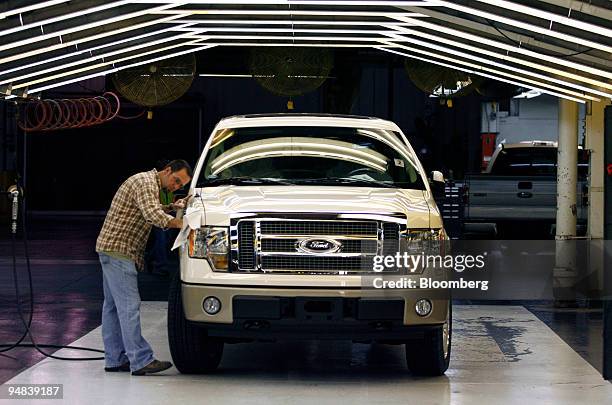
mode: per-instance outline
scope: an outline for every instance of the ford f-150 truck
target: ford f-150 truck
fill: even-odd
[[[428,276],[429,268],[375,270],[374,259],[408,249],[420,255],[422,246],[447,239],[439,211],[433,199],[427,176],[409,142],[394,123],[376,118],[309,114],[270,114],[237,116],[221,120],[213,131],[197,164],[189,193],[191,197],[185,216],[188,225],[181,232],[187,240],[180,252],[180,272],[171,284],[168,312],[168,329],[171,354],[177,369],[183,373],[200,373],[212,371],[219,365],[225,343],[293,338],[302,339],[347,339],[353,341],[405,344],[408,368],[415,374],[440,375],[448,369],[451,346],[451,304],[448,291],[431,288],[374,289],[371,278],[400,275],[415,279]],[[432,177],[439,182],[441,174],[435,172]]]
[[[513,144],[500,144],[494,153],[484,174],[466,176],[464,191],[467,198],[464,213],[465,232],[471,233],[504,234],[504,230],[522,229],[523,234],[533,238],[537,231],[550,235],[556,218],[556,199],[557,181],[556,176],[557,154],[557,143],[549,141],[527,141]],[[587,209],[587,200],[586,177],[588,169],[588,155],[581,149],[579,153],[576,215],[580,226],[586,221]],[[528,234],[524,233],[526,224],[530,224]]]

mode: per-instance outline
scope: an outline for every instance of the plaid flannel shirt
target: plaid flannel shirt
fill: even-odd
[[[169,222],[173,217],[165,213],[160,202],[160,193],[161,185],[157,171],[154,169],[150,171],[138,173],[130,177],[120,186],[113,199],[96,243],[96,251],[108,253],[115,252],[126,256],[135,262],[137,270],[143,271],[144,266],[144,251],[152,225],[162,228],[166,228]]]

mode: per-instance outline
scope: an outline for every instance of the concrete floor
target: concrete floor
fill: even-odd
[[[125,404],[205,403],[240,404],[256,403],[277,404],[387,403],[450,404],[494,403],[498,404],[536,403],[543,404],[610,403],[612,396],[612,384],[603,380],[599,372],[572,349],[531,312],[520,306],[486,306],[456,305],[454,311],[454,335],[451,367],[445,376],[434,378],[415,378],[406,369],[403,346],[354,344],[334,341],[310,341],[227,345],[219,371],[209,375],[194,376],[182,375],[173,368],[157,376],[133,377],[126,373],[104,373],[102,362],[70,362],[45,359],[6,383],[64,383],[64,404],[94,403]],[[143,332],[160,359],[170,359],[166,330],[166,304],[161,302],[144,302],[142,308]],[[75,345],[101,347],[100,327],[75,341]],[[80,357],[84,354],[64,349],[57,354]],[[36,400],[37,405],[46,401]]]

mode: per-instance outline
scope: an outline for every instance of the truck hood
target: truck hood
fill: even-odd
[[[203,223],[210,225],[229,226],[230,217],[240,213],[244,214],[257,213],[354,213],[380,215],[399,214],[405,215],[408,221],[409,227],[426,228],[430,226],[430,208],[422,190],[359,187],[309,186],[229,186],[195,189],[193,204],[198,204],[198,200],[204,205]]]

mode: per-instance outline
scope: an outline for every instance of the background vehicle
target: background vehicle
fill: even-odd
[[[342,339],[406,344],[407,363],[414,373],[436,375],[443,374],[449,365],[451,340],[451,307],[448,292],[434,289],[403,289],[385,290],[369,288],[368,279],[384,276],[415,278],[430,276],[431,269],[391,269],[384,273],[372,272],[375,255],[393,255],[401,249],[416,249],[420,253],[426,244],[437,242],[438,249],[446,235],[424,171],[409,143],[396,125],[379,119],[328,115],[286,114],[240,116],[222,120],[215,129],[197,165],[190,193],[194,195],[187,213],[189,220],[196,223],[189,236],[189,245],[181,250],[180,273],[171,286],[168,319],[170,348],[175,365],[182,373],[198,373],[213,370],[220,362],[224,343],[285,338]]]
[[[546,141],[531,141],[513,144],[501,144],[494,153],[484,174],[466,176],[463,192],[467,197],[464,213],[465,232],[500,234],[520,228],[525,232],[525,225],[529,224],[529,232],[539,231],[544,235],[551,235],[556,216],[556,197],[557,181],[556,177],[557,143]],[[577,216],[579,224],[585,223],[587,212],[587,188],[588,156],[585,151],[579,150],[577,197]]]

